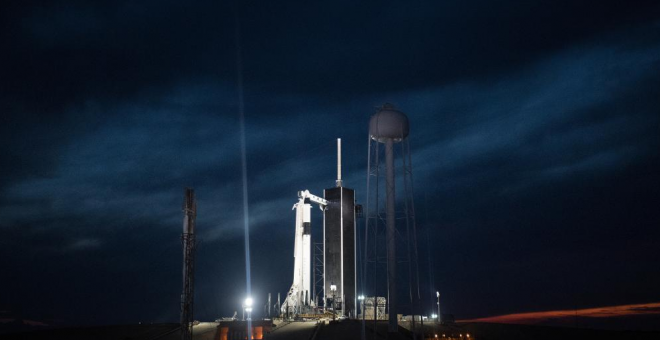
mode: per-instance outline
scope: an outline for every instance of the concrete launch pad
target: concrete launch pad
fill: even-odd
[[[470,339],[534,340],[569,339],[629,340],[651,340],[660,339],[660,332],[628,331],[611,331],[563,327],[478,323],[460,323],[449,325],[438,325],[434,323],[424,324],[425,339],[442,339],[445,334],[444,340],[455,339],[467,340],[467,334],[470,334]],[[0,335],[3,340],[86,340],[90,339],[101,340],[177,340],[181,337],[178,324],[150,324],[146,325],[123,325],[58,329],[16,333]],[[361,320],[348,319],[319,325],[314,321],[281,323],[269,333],[263,333],[263,339],[320,340],[338,339],[343,340],[362,340],[362,324]],[[387,321],[377,321],[374,328],[373,320],[365,322],[365,339],[412,339],[412,335],[403,324],[399,328],[399,333],[387,333]],[[203,322],[193,327],[193,340],[221,340],[219,324],[214,322]]]

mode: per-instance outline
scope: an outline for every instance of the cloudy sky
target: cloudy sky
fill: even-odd
[[[660,302],[660,36],[660,8],[655,1],[455,1],[301,2],[260,1],[182,3],[163,1],[17,1],[2,5],[0,24],[0,226],[0,309],[13,315],[63,324],[85,324],[177,321],[179,310],[183,187],[194,187],[198,198],[198,231],[196,319],[210,320],[237,310],[245,293],[245,277],[235,24],[239,16],[244,84],[253,289],[256,302],[262,304],[268,292],[285,294],[291,284],[294,215],[291,209],[299,189],[318,194],[335,183],[335,138],[343,138],[345,185],[356,189],[359,202],[366,198],[367,122],[377,106],[391,101],[409,116],[419,233],[429,242],[420,245],[423,290],[431,310],[434,290],[443,292],[443,311],[464,319],[540,311]],[[320,213],[313,222],[320,227]]]

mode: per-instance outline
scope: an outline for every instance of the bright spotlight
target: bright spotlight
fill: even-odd
[[[360,295],[358,298],[358,300],[364,300],[365,299],[364,295]]]
[[[253,303],[253,299],[251,297],[247,297],[249,298],[246,298],[244,303],[246,307],[251,307]]]

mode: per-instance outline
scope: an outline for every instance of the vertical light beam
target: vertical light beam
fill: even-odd
[[[245,116],[243,82],[243,72],[241,46],[240,33],[239,8],[237,4],[235,10],[235,29],[237,84],[240,133],[241,163],[242,169],[243,209],[244,231],[245,265],[246,275],[246,288],[247,296],[251,298],[251,272],[249,232],[249,217],[248,200],[247,177],[246,147],[245,124]],[[252,339],[252,332],[251,321],[248,319],[247,326],[248,339]]]

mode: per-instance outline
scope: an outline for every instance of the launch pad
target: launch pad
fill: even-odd
[[[330,311],[333,315],[351,318],[366,317],[365,304],[371,308],[370,316],[375,320],[386,317],[389,321],[389,332],[396,332],[400,313],[399,304],[406,307],[414,316],[421,303],[419,290],[415,217],[412,190],[412,170],[408,140],[409,124],[407,116],[390,104],[383,104],[369,120],[369,148],[366,201],[366,216],[361,260],[361,293],[371,290],[369,296],[360,296],[361,306],[358,310],[357,277],[357,213],[362,207],[356,204],[356,191],[344,186],[341,175],[341,139],[337,139],[337,177],[334,187],[325,189],[322,198],[307,191],[298,191],[299,202],[294,205],[296,212],[293,283],[280,310],[285,315],[311,314]],[[321,280],[313,279],[314,288],[310,290],[310,272],[315,274],[310,265],[317,262],[310,257],[312,242],[310,213],[312,204],[318,205],[323,214],[322,268]],[[409,302],[399,301],[397,286],[403,283],[409,292]],[[396,182],[403,188],[396,196]],[[401,273],[406,273],[409,278],[405,284]],[[322,281],[322,287],[316,292],[317,281]],[[417,325],[413,318],[412,329]]]
[[[294,269],[293,282],[284,302],[279,309],[281,313],[287,315],[310,315],[330,312],[336,315],[349,316],[356,316],[356,254],[356,215],[355,190],[343,187],[341,176],[341,139],[337,139],[337,174],[336,187],[324,190],[324,198],[312,194],[307,190],[298,192],[298,202],[292,207],[296,212],[294,251]],[[322,245],[323,261],[322,265],[323,291],[321,304],[318,300],[318,293],[311,289],[312,260],[311,255],[311,204],[317,204],[323,213],[323,241]],[[323,309],[318,308],[322,305]]]

